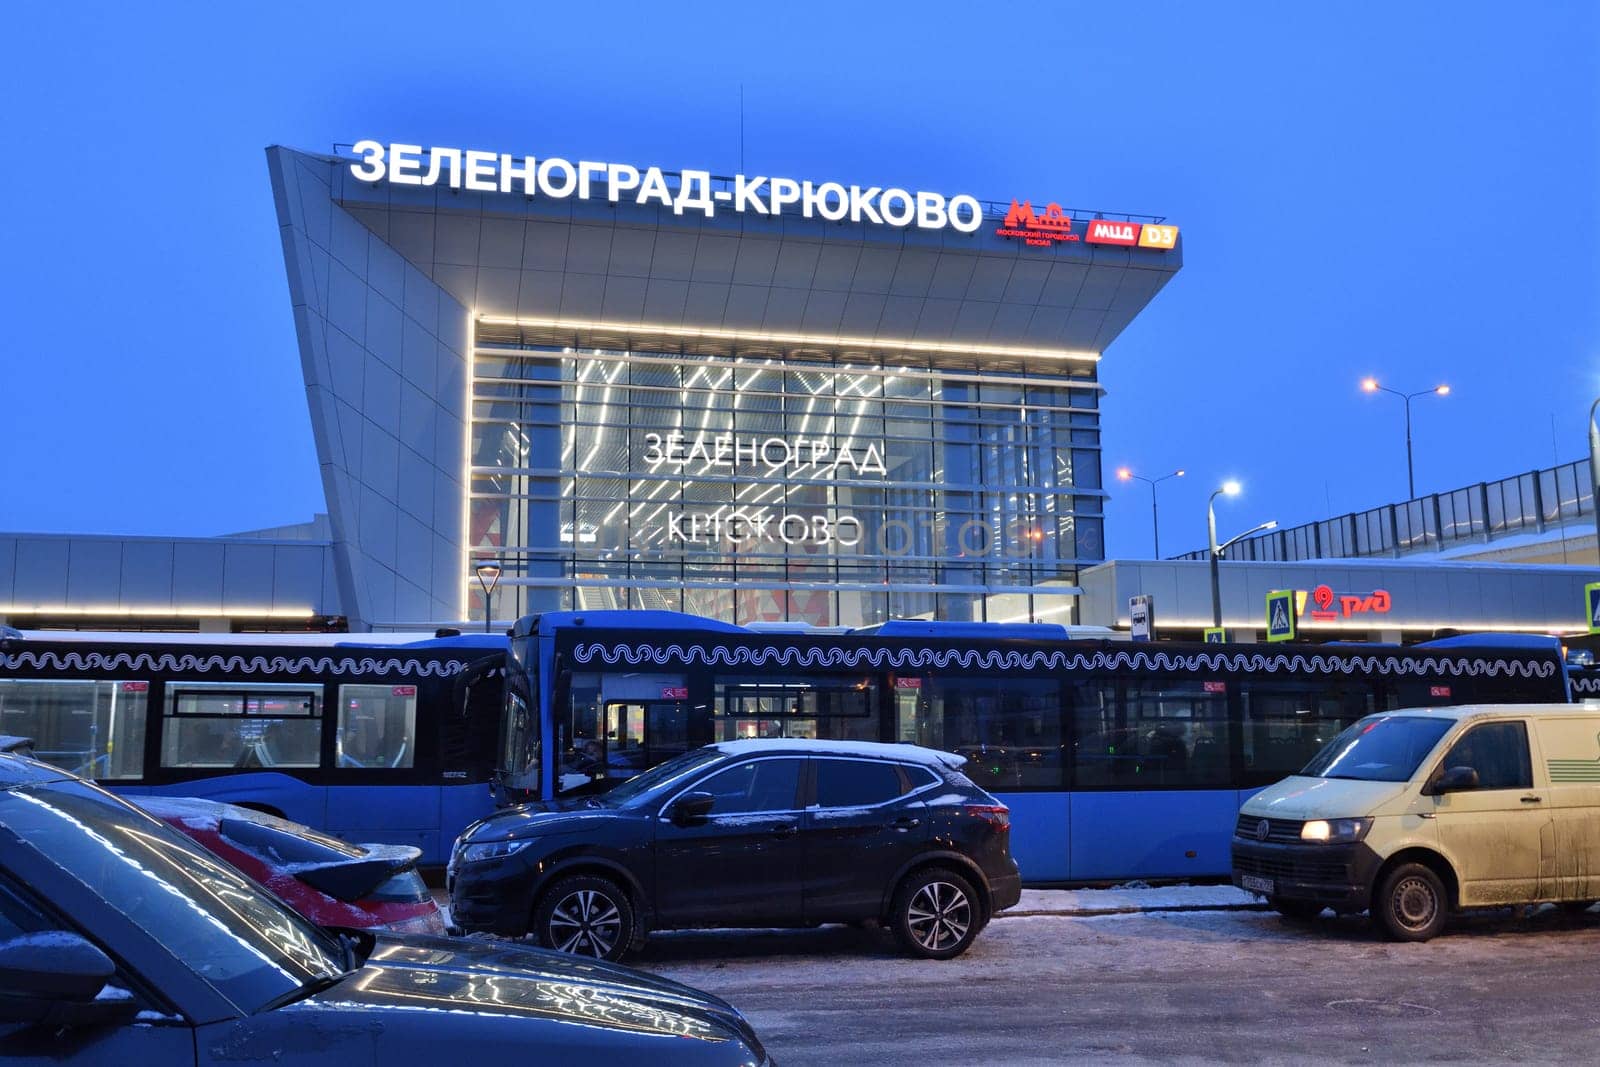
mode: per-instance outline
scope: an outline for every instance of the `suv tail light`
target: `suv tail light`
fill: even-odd
[[[998,829],[1009,829],[1009,809],[1003,805],[968,805],[964,806],[963,811],[967,814],[981,818],[993,825]]]

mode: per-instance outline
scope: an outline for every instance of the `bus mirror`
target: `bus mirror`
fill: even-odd
[[[704,792],[690,792],[679,797],[672,806],[672,818],[675,823],[686,824],[706,816],[712,809],[715,800],[711,794]]]

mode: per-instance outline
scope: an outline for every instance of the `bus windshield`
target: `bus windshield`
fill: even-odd
[[[522,641],[512,640],[505,682],[505,706],[502,721],[500,764],[501,785],[514,789],[536,793],[540,787],[541,727],[539,717],[538,647],[536,637],[530,636]]]
[[[1409,781],[1423,760],[1455,722],[1451,719],[1428,716],[1378,715],[1362,719],[1339,734],[1300,772],[1303,776],[1371,781],[1400,782]]]

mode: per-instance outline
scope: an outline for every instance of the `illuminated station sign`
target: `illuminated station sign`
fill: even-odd
[[[1038,247],[1047,247],[1057,243],[1079,242],[1136,247],[1166,251],[1175,248],[1178,234],[1177,226],[1091,218],[1081,230],[1074,229],[1074,221],[1058,203],[1051,202],[1041,212],[1036,212],[1030,201],[1013,201],[1002,225],[994,231],[998,236],[1023,240],[1025,244]]]
[[[517,193],[532,198],[592,200],[669,208],[676,216],[697,212],[709,218],[725,212],[774,217],[798,213],[801,217],[924,230],[975,233],[983,227],[984,207],[978,199],[968,194],[945,195],[933,192],[763,176],[714,177],[708,170],[664,170],[660,167],[563,159],[362,140],[352,147],[359,159],[348,168],[356,180],[425,187],[439,185],[479,192]],[[1036,213],[1029,201],[1014,201],[995,234],[1037,247],[1074,242],[1126,246],[1165,251],[1176,247],[1177,226],[1091,218],[1080,228],[1057,202]]]

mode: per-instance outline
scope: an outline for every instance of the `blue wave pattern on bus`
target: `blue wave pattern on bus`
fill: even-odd
[[[577,644],[572,655],[582,665],[598,659],[612,666],[625,661],[629,666],[684,664],[732,667],[781,667],[943,669],[956,665],[965,670],[1053,670],[1099,671],[1123,669],[1142,671],[1301,671],[1324,674],[1359,674],[1476,677],[1548,678],[1559,668],[1556,663],[1477,658],[1393,659],[1369,655],[1225,653],[1081,652],[959,649],[809,648],[626,644]]]
[[[425,662],[395,658],[384,659],[319,656],[265,656],[216,655],[124,653],[109,654],[71,652],[67,653],[23,651],[0,657],[0,669],[32,668],[61,670],[226,672],[243,674],[308,673],[339,675],[359,674],[446,677],[459,673],[467,664],[459,661]]]

